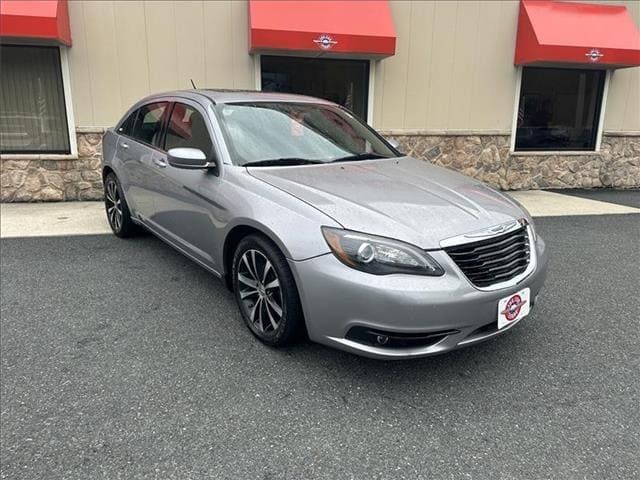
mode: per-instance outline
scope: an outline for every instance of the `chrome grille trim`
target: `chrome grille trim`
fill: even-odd
[[[445,239],[440,242],[440,247],[444,249],[454,246],[459,246],[465,244],[479,242],[482,240],[500,236],[518,229],[527,223],[523,220],[513,220],[508,222],[491,227],[486,229],[452,237]]]
[[[491,235],[486,238],[468,241],[469,237],[465,237],[465,241],[458,244],[451,244],[449,239],[444,249],[464,276],[479,290],[490,291],[513,286],[531,274],[535,268],[537,260],[533,238],[533,233],[530,225],[522,226],[519,222],[515,228],[511,227],[495,236],[497,242],[491,242]],[[522,230],[522,234],[517,233]]]

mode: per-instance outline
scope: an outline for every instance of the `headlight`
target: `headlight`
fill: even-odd
[[[328,227],[322,227],[322,232],[324,237],[335,256],[342,262],[352,268],[376,275],[383,275],[397,273],[403,273],[419,275],[439,276],[444,274],[443,268],[427,253],[414,246],[395,240],[346,230]]]

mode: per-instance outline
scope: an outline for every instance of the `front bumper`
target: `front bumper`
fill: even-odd
[[[492,322],[497,322],[497,306],[500,299],[527,287],[531,289],[531,298],[534,303],[546,277],[547,255],[545,242],[539,236],[536,242],[535,267],[531,273],[517,284],[491,291],[482,291],[473,286],[444,251],[428,252],[446,270],[442,277],[434,277],[398,274],[382,276],[372,275],[349,268],[336,259],[331,253],[303,261],[289,261],[290,265],[297,282],[309,336],[313,341],[369,357],[385,359],[398,359],[427,356],[444,352],[483,341],[511,329],[516,322],[500,330],[492,327]],[[396,348],[367,344],[347,338],[347,334],[354,326],[404,335],[455,331],[426,346]]]

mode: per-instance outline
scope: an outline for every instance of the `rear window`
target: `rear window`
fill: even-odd
[[[146,144],[158,146],[160,141],[162,123],[162,119],[167,107],[167,102],[159,102],[146,105],[137,110],[130,135],[135,139]]]
[[[132,131],[135,120],[139,110],[136,110],[128,116],[124,121],[118,129],[118,133],[130,136]]]

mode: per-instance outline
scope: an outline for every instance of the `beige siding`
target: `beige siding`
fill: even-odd
[[[114,11],[115,21],[118,26],[115,38],[116,49],[118,56],[118,63],[120,95],[118,106],[122,114],[125,108],[149,93],[149,76],[147,38],[145,27],[145,14],[144,3],[140,2],[121,2],[115,5]],[[94,123],[100,126],[104,120],[99,115]]]
[[[640,68],[629,68],[614,71],[611,78],[605,116],[604,131],[640,131]],[[640,25],[640,2],[636,1],[625,2],[635,21],[636,25]]]
[[[77,0],[69,3],[73,45],[69,50],[73,101],[76,124],[84,127],[113,125],[133,102],[145,95],[158,91],[191,87],[190,78],[199,86],[227,88],[254,88],[253,59],[248,53],[248,29],[247,6],[245,2],[165,1]]]
[[[190,88],[190,78],[199,86],[230,88],[254,88],[254,62],[248,51],[248,12],[246,1],[161,1],[78,0],[69,3],[73,41],[70,57],[73,100],[76,124],[80,126],[111,126],[133,102],[148,93],[177,88]],[[519,4],[517,0],[479,0],[405,1],[395,0],[390,2],[398,38],[396,55],[376,63],[373,123],[379,129],[500,131],[509,133],[513,117],[517,70],[513,63]],[[640,131],[640,68],[616,70],[611,79],[605,119],[605,131]],[[640,25],[640,2],[629,0],[628,5],[636,22]]]
[[[514,111],[517,71],[513,64],[519,4],[518,0],[498,1],[444,0],[440,1],[390,2],[398,37],[396,56],[380,62],[376,69],[374,125],[381,129],[396,129],[444,131],[461,130],[510,132]],[[605,119],[605,131],[640,131],[640,68],[615,70],[610,86]],[[624,2],[630,10],[637,24],[640,25],[640,1],[629,0]]]
[[[518,1],[455,1],[446,0],[431,2],[390,2],[398,37],[397,53],[393,58],[381,61],[383,67],[377,69],[375,95],[384,98],[374,116],[376,127],[383,129],[470,130],[506,130],[510,129],[514,103],[516,70],[513,64],[518,8]]]

